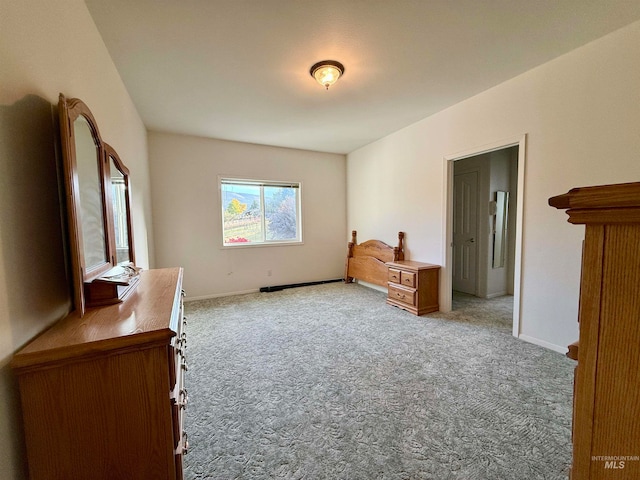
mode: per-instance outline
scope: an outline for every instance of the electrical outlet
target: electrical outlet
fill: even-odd
[[[270,269],[268,270],[267,271],[267,276],[272,276],[272,270]]]

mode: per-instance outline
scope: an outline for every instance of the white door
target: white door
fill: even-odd
[[[478,243],[477,238],[477,211],[478,175],[477,171],[454,175],[453,246],[453,289],[460,292],[476,295],[476,272]]]

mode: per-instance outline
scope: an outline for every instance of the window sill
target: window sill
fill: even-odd
[[[289,242],[276,242],[262,243],[240,242],[235,244],[223,245],[219,249],[225,250],[251,248],[275,247],[292,246],[299,246],[304,245],[304,241],[291,241]]]

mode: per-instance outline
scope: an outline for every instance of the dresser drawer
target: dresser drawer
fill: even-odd
[[[187,346],[186,331],[186,319],[184,316],[184,310],[181,297],[178,315],[178,320],[173,321],[177,331],[177,335],[173,337],[169,350],[170,396],[172,415],[174,449],[177,451],[181,449],[181,441],[183,436],[184,426],[184,415],[188,400],[187,393],[184,383],[184,377],[187,370],[186,351]],[[177,472],[182,472],[178,468]],[[182,455],[179,456],[181,461]],[[183,292],[181,296],[185,296]]]
[[[404,303],[408,305],[414,306],[416,301],[416,291],[414,290],[408,289],[392,283],[388,283],[388,298],[392,299],[398,302]]]
[[[180,380],[187,368],[186,355],[187,342],[186,333],[186,318],[183,316],[181,307],[180,314],[181,319],[178,325],[177,335],[172,340],[169,350],[170,390],[173,390],[177,383],[181,383]]]
[[[174,433],[175,447],[178,444],[183,427],[183,415],[188,402],[188,396],[184,380],[186,368],[186,358],[179,353],[176,358],[175,379],[175,384],[170,394],[170,399],[172,404],[172,408],[174,424]]]
[[[172,401],[173,428],[174,432],[174,448],[178,448],[184,429],[184,417],[188,402],[188,394],[183,385],[179,392],[175,394],[171,401]]]

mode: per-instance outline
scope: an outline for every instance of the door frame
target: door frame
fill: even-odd
[[[514,337],[519,337],[521,329],[521,316],[522,250],[525,174],[526,148],[527,133],[521,136],[502,140],[489,144],[453,154],[444,157],[444,194],[443,205],[444,209],[443,216],[444,222],[443,229],[445,233],[443,257],[444,261],[441,277],[440,310],[448,313],[452,308],[452,250],[454,161],[512,147],[518,146],[518,176],[517,180],[518,188],[516,200],[515,251],[514,280],[514,296],[512,333]]]

